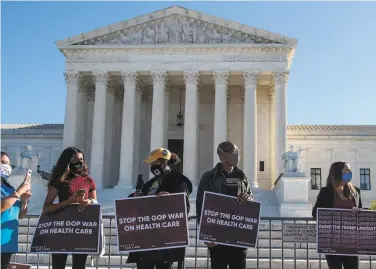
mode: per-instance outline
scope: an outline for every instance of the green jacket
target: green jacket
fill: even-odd
[[[220,177],[221,168],[221,164],[219,162],[212,170],[208,171],[203,174],[199,183],[196,199],[196,210],[197,222],[200,222],[203,199],[205,191],[222,194],[225,194],[225,185],[223,181]],[[242,181],[242,185],[241,188],[243,194],[245,192],[252,196],[252,192],[247,178],[243,171],[237,167],[235,167],[234,170],[239,173]]]

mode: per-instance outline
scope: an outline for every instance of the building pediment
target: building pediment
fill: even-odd
[[[68,46],[109,46],[151,44],[256,44],[275,44],[296,46],[296,40],[284,36],[241,24],[180,7],[174,6],[169,8],[151,13],[99,29],[57,42],[57,44],[60,48]]]

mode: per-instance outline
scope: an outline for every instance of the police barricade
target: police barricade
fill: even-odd
[[[324,254],[317,254],[316,243],[311,243],[313,234],[312,225],[316,225],[315,219],[309,218],[291,218],[269,217],[260,217],[259,230],[256,247],[248,249],[247,264],[247,268],[305,268],[309,269],[318,268],[327,268],[326,262]],[[135,264],[127,265],[125,262],[127,257],[127,253],[121,253],[117,252],[116,227],[115,215],[103,215],[103,221],[106,237],[105,254],[101,257],[95,256],[95,263],[90,268],[90,261],[88,260],[88,269],[117,268],[136,268]],[[12,257],[12,263],[32,264],[35,269],[44,269],[51,268],[51,255],[47,254],[34,254],[27,251],[30,247],[32,238],[32,233],[37,223],[39,216],[33,215],[29,215],[20,221],[20,229],[25,232],[20,232],[19,240],[20,252]],[[188,219],[189,224],[190,242],[190,247],[187,247],[185,263],[175,263],[173,268],[210,268],[209,254],[206,248],[198,238],[198,228],[196,224],[196,216],[190,216]],[[365,255],[360,255],[360,268],[371,269],[376,267],[376,261],[373,256]],[[67,267],[71,266],[71,261],[68,257]],[[303,231],[309,231],[308,235],[303,236]],[[305,228],[301,225],[307,225]],[[284,237],[286,241],[282,241]]]

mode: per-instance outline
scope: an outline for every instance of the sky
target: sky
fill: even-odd
[[[201,12],[298,39],[298,45],[291,69],[287,91],[288,124],[376,124],[376,15],[376,2],[7,2],[1,1],[1,123],[63,123],[65,110],[66,90],[64,79],[64,57],[56,47],[55,42],[74,35],[165,8],[174,5],[178,5]]]

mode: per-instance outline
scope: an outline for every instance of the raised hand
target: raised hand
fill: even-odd
[[[21,195],[21,200],[24,202],[28,202],[30,198],[32,195],[31,190],[30,190],[26,192]]]
[[[17,190],[17,193],[21,196],[25,193],[29,191],[31,188],[31,176],[30,174],[26,174],[25,178],[23,182],[19,187]]]

